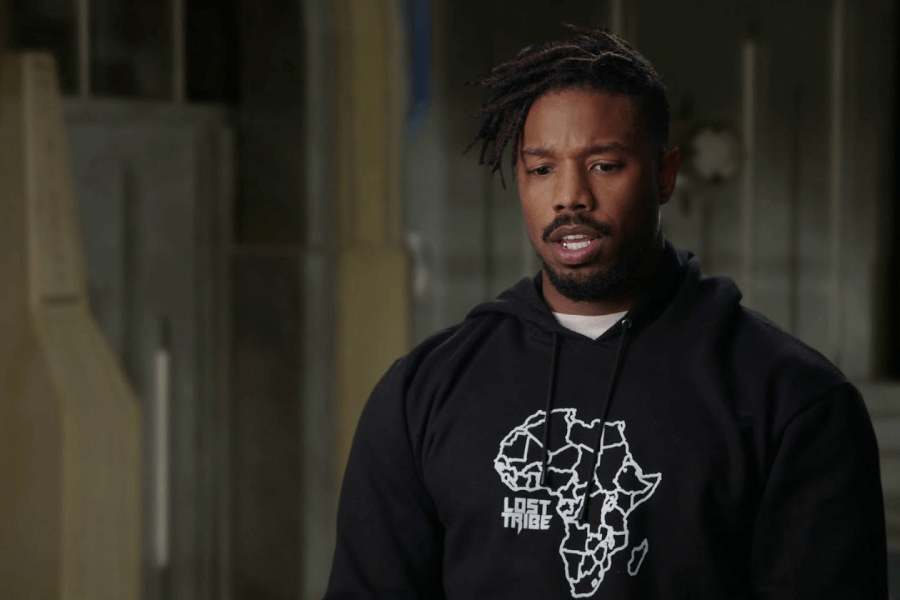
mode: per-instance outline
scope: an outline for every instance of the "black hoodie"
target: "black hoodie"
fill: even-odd
[[[701,277],[698,261],[667,243],[653,285],[613,328],[595,341],[560,326],[541,297],[541,277],[522,280],[497,299],[474,309],[463,323],[436,334],[394,364],[375,389],[361,416],[341,490],[336,550],[326,599],[676,599],[883,599],[887,597],[886,541],[878,452],[872,427],[860,394],[827,359],[739,303],[741,296],[731,279]]]

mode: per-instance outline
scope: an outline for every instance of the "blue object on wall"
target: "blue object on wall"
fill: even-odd
[[[406,29],[409,54],[409,103],[406,127],[408,138],[415,138],[424,125],[427,119],[431,101],[432,73],[432,11],[431,0],[400,0]]]

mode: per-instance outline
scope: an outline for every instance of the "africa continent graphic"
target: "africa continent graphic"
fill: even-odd
[[[578,513],[587,482],[593,448],[600,425],[599,419],[586,423],[578,419],[574,408],[554,409],[551,414],[548,471],[544,486],[540,484],[543,448],[541,441],[545,420],[545,411],[538,411],[512,430],[502,441],[493,465],[504,484],[514,491],[545,491],[555,498],[555,510],[564,523],[565,533],[559,549],[572,596],[576,598],[591,597],[598,590],[611,566],[615,555],[629,547],[628,519],[632,512],[655,492],[662,479],[661,473],[645,473],[633,458],[626,438],[624,420],[604,424],[602,448],[595,471],[588,516],[583,524],[578,521]],[[627,572],[635,576],[649,547],[646,539],[632,549]]]

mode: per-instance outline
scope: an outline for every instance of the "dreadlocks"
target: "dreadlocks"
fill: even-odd
[[[592,30],[569,24],[563,25],[578,35],[572,41],[553,41],[523,48],[514,58],[494,68],[490,76],[476,84],[493,92],[493,97],[483,104],[478,114],[483,120],[476,137],[466,150],[481,141],[482,146],[479,164],[489,164],[494,172],[499,171],[503,186],[502,160],[505,147],[512,142],[511,170],[515,173],[517,160],[516,151],[528,111],[537,99],[548,92],[571,88],[580,88],[630,96],[643,120],[649,137],[664,147],[667,143],[669,122],[669,106],[663,81],[651,64],[626,42],[606,29]]]

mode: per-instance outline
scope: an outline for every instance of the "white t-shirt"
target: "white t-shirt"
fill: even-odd
[[[560,324],[569,329],[592,339],[596,339],[604,333],[614,325],[625,315],[627,311],[622,312],[596,316],[574,315],[553,312],[553,314]]]

